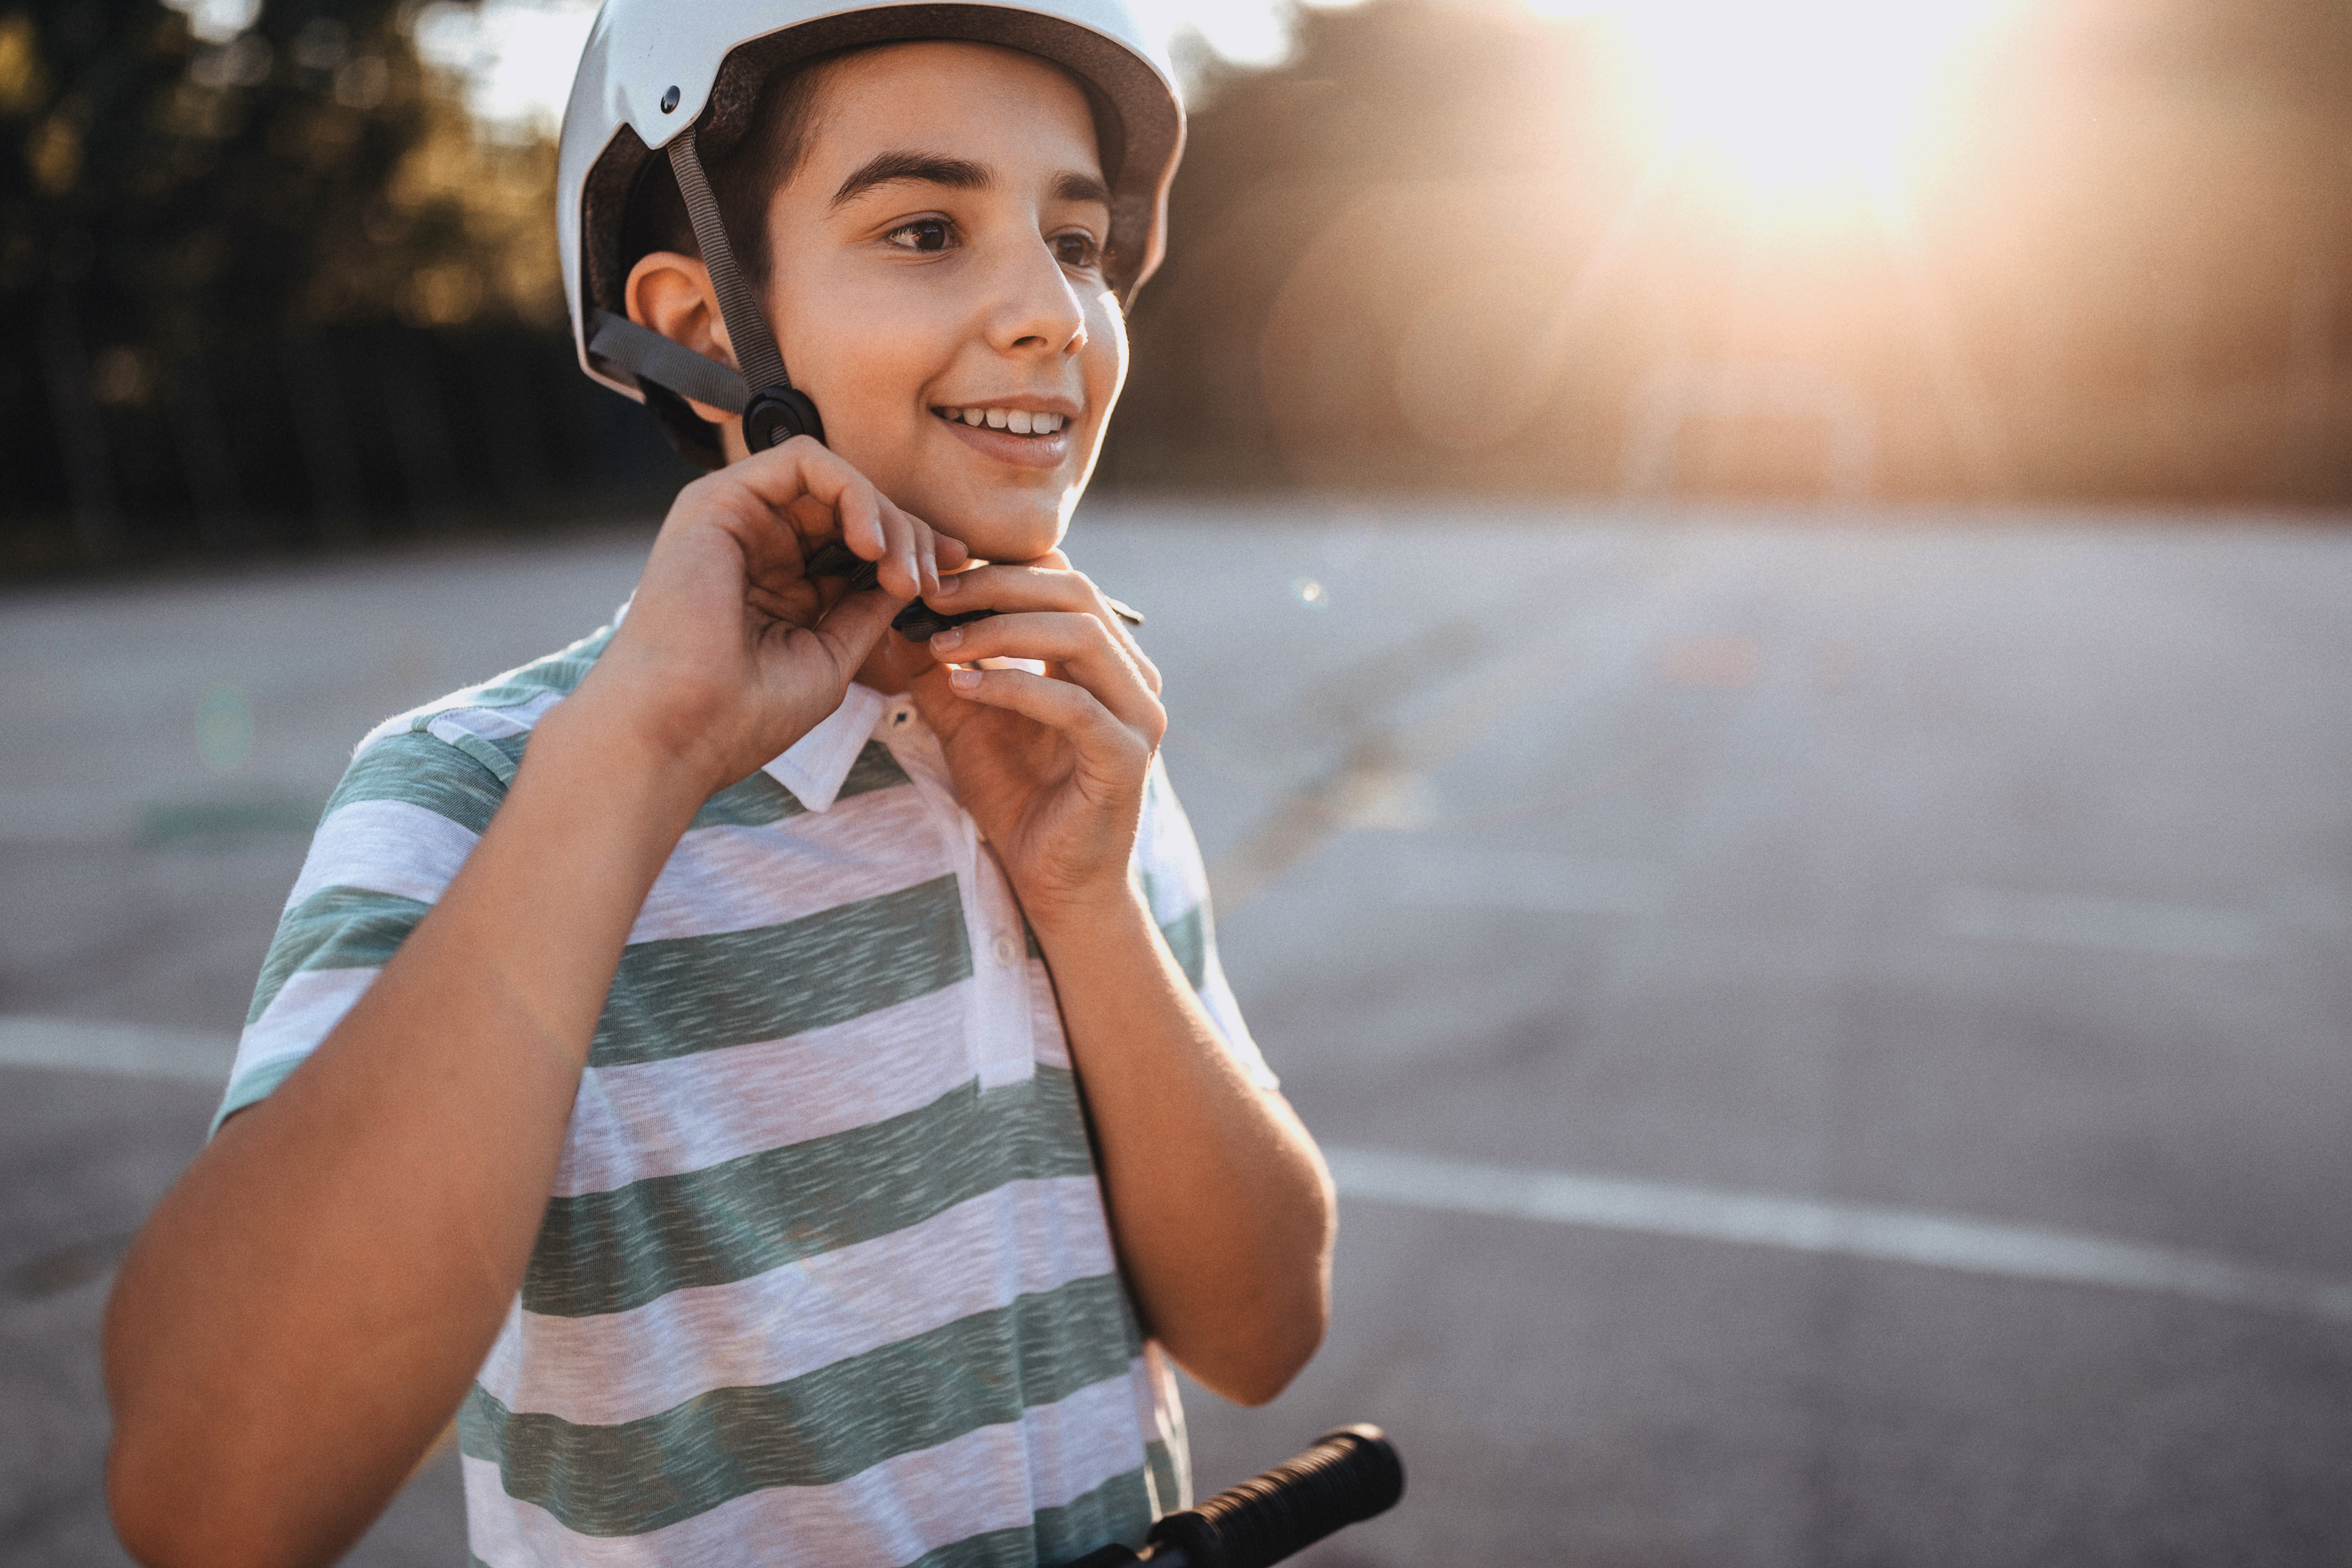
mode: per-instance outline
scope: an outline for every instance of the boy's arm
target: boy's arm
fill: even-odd
[[[155,1211],[128,1256],[109,1305],[103,1344],[115,1431],[107,1479],[117,1528],[132,1554],[152,1564],[252,1567],[330,1562],[365,1529],[454,1412],[514,1301],[544,1211],[589,1044],[638,906],[703,799],[772,758],[831,711],[896,606],[961,550],[893,508],[840,459],[803,439],[688,486],[664,525],[626,621],[578,690],[539,721],[509,793],[459,872],[344,1019],[273,1095],[228,1121]],[[837,531],[861,557],[882,560],[885,587],[825,607],[799,569],[803,549]]]
[[[1054,980],[1099,1143],[1103,1183],[1122,1261],[1150,1330],[1201,1384],[1240,1404],[1257,1405],[1278,1395],[1317,1350],[1327,1325],[1334,1206],[1328,1177],[1313,1141],[1281,1094],[1255,1083],[1208,1016],[1138,893],[1128,886],[1095,907],[1066,907],[1034,921]]]
[[[1056,554],[1024,567],[988,566],[952,579],[932,601],[950,609],[998,608],[1000,615],[933,637],[928,656],[900,647],[898,662],[948,755],[962,799],[994,847],[1046,957],[1099,1146],[1102,1183],[1123,1267],[1151,1332],[1205,1386],[1246,1405],[1276,1395],[1313,1353],[1326,1328],[1334,1203],[1329,1179],[1312,1140],[1279,1092],[1257,1085],[1217,1030],[1168,947],[1128,872],[1151,761],[1165,728],[1156,672],[1092,585]],[[1049,671],[946,669],[946,663],[992,658],[1044,658]]]

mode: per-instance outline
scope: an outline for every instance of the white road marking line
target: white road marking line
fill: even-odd
[[[2024,942],[2172,956],[2239,959],[2257,956],[2266,948],[2266,922],[2253,915],[2232,910],[2097,898],[1962,888],[1948,893],[1940,924],[1946,934],[1976,939]]]
[[[2352,1323],[2352,1282],[2324,1281],[2170,1248],[1915,1209],[1832,1203],[1780,1194],[1578,1173],[1501,1167],[1402,1152],[1333,1146],[1324,1150],[1342,1196],[1360,1201],[1827,1254],[2043,1281],[2153,1291],[2299,1316]],[[235,1036],[82,1020],[0,1016],[0,1065],[109,1073],[225,1085],[236,1048]]]
[[[2337,1322],[2352,1322],[2352,1281],[2326,1281],[2160,1247],[1915,1209],[1834,1203],[1773,1194],[1578,1173],[1492,1166],[1389,1151],[1328,1146],[1324,1151],[1342,1197],[1361,1201],[1840,1256],[2032,1280],[2148,1291]]]
[[[126,1075],[226,1086],[236,1047],[236,1036],[205,1031],[177,1030],[89,1020],[0,1016],[0,1067],[23,1067]]]
[[[1396,902],[1423,906],[1485,909],[1535,913],[1643,915],[1656,913],[1665,903],[1670,874],[1666,867],[1648,862],[1507,851],[1459,851],[1410,864],[1400,876],[1391,893]]]
[[[135,823],[136,810],[128,801],[110,801],[87,790],[16,788],[0,796],[0,844],[32,846],[129,839]]]

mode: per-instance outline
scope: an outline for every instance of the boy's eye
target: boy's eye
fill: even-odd
[[[946,219],[923,218],[899,226],[886,237],[888,242],[898,247],[921,252],[937,252],[948,248],[952,239],[952,228]]]
[[[1055,236],[1052,244],[1057,261],[1063,266],[1077,269],[1088,269],[1098,264],[1100,257],[1099,248],[1092,237],[1083,232]]]

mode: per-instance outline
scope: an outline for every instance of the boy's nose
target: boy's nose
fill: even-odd
[[[999,271],[999,296],[992,307],[988,336],[1001,352],[1024,354],[1045,353],[1074,354],[1085,346],[1087,335],[1084,302],[1050,249],[1042,240],[1013,247]]]

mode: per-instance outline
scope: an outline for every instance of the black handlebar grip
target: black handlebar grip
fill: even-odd
[[[1378,1426],[1360,1424],[1328,1433],[1304,1453],[1186,1511],[1163,1517],[1150,1531],[1149,1542],[1181,1551],[1187,1568],[1266,1568],[1340,1529],[1383,1512],[1402,1497],[1405,1478],[1400,1457]]]

